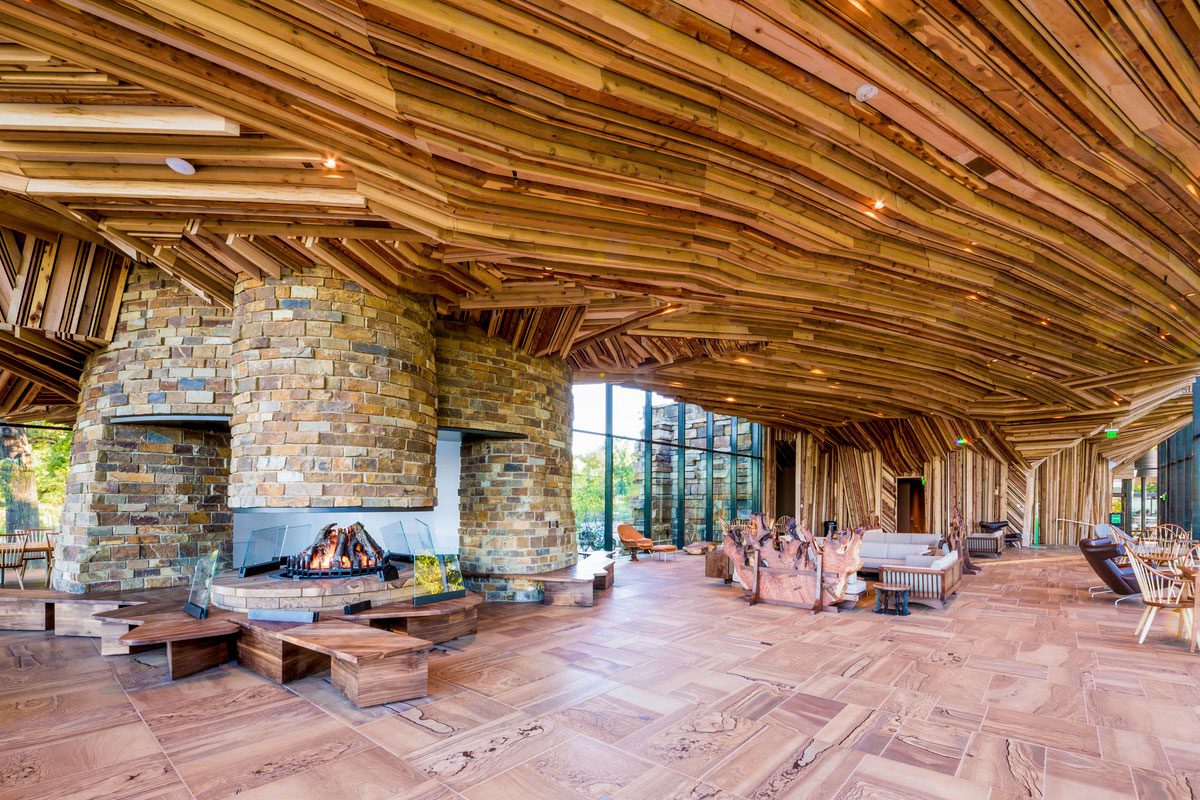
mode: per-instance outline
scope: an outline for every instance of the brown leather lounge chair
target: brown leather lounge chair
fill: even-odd
[[[632,561],[637,561],[639,552],[648,552],[654,554],[674,553],[677,548],[673,545],[655,545],[652,539],[645,537],[632,526],[627,524],[619,524],[616,529],[622,544],[629,553]]]
[[[1122,544],[1109,537],[1081,538],[1079,546],[1085,558],[1098,577],[1104,582],[1103,586],[1091,587],[1092,596],[1110,593],[1119,595],[1117,602],[1141,594],[1131,566],[1123,563],[1124,548]]]

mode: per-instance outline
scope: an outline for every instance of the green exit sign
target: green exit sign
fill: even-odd
[[[1123,514],[1119,512],[1110,513],[1110,524],[1117,526],[1121,526],[1123,523]]]
[[[1116,428],[1109,428],[1104,431],[1106,439],[1113,439],[1117,438],[1119,430]]]

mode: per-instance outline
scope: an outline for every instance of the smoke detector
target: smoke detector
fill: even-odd
[[[165,159],[165,163],[170,169],[179,174],[190,176],[195,174],[195,168],[191,163],[184,159],[176,157],[169,157]]]
[[[855,94],[856,99],[861,102],[866,103],[878,96],[879,92],[879,88],[871,84],[864,84],[856,89]]]

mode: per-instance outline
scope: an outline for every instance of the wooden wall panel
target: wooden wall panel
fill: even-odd
[[[896,484],[897,474],[892,468],[885,464],[881,464],[880,475],[880,487],[879,527],[885,532],[897,532],[897,499]]]
[[[1111,494],[1112,471],[1107,460],[1100,454],[1096,442],[1084,441],[1044,460],[1037,467],[1038,518],[1040,523],[1040,543],[1046,545],[1072,545],[1091,532],[1091,525],[1106,521]]]

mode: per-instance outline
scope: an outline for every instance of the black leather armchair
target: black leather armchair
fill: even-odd
[[[1121,566],[1117,561],[1124,553],[1123,545],[1111,538],[1085,538],[1080,540],[1079,546],[1085,558],[1096,574],[1113,593],[1123,596],[1135,595],[1140,593],[1132,568],[1128,566]]]

